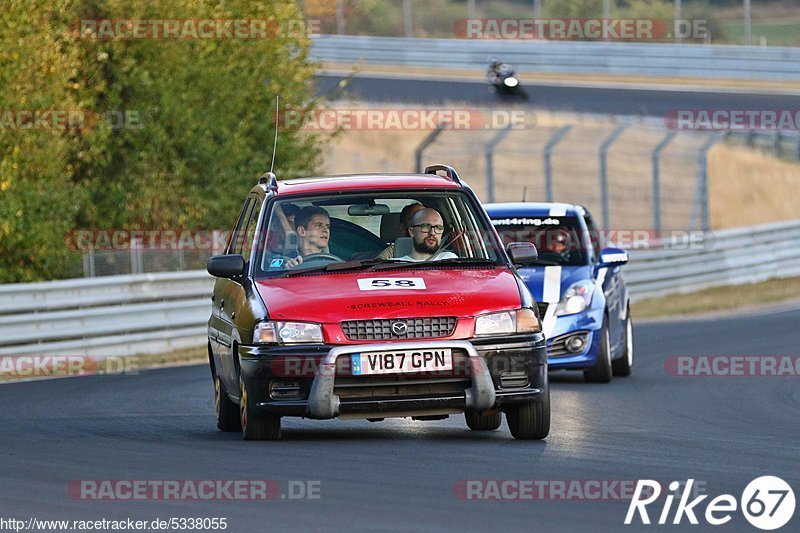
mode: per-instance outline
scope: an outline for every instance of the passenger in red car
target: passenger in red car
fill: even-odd
[[[413,216],[408,231],[413,240],[413,248],[410,254],[399,258],[411,261],[421,261],[453,258],[457,257],[454,253],[447,251],[440,251],[441,241],[445,228],[442,216],[433,208],[424,208],[416,212]]]

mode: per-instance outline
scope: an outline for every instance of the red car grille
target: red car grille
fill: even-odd
[[[349,340],[387,340],[410,339],[420,339],[446,337],[452,335],[457,322],[456,317],[426,317],[424,318],[412,318],[369,320],[346,321],[341,323],[342,329]],[[406,326],[396,326],[402,323]]]

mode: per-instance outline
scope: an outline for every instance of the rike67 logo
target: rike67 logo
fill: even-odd
[[[657,524],[664,525],[670,522],[675,525],[681,524],[684,517],[693,525],[699,524],[698,515],[710,525],[716,526],[725,524],[731,521],[738,508],[751,525],[761,530],[775,530],[787,524],[793,516],[796,502],[794,493],[790,485],[780,478],[773,476],[762,476],[751,481],[745,488],[739,501],[731,494],[722,494],[708,501],[704,513],[700,511],[700,505],[709,495],[699,495],[690,501],[694,479],[690,479],[684,484],[674,481],[669,484],[669,490],[657,519]],[[637,515],[642,524],[652,524],[647,507],[657,501],[661,495],[662,485],[656,480],[638,480],[624,523],[629,526]],[[678,502],[673,515],[672,506],[677,496]],[[682,492],[678,493],[682,486]]]

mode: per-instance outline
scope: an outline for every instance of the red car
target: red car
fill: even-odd
[[[513,266],[534,263],[538,254],[531,243],[511,243],[504,249],[477,197],[450,166],[435,165],[419,175],[356,175],[280,181],[266,174],[246,198],[225,254],[210,258],[207,270],[217,278],[208,330],[209,361],[215,385],[217,424],[222,431],[242,431],[245,439],[279,439],[282,417],[383,419],[391,416],[433,421],[464,412],[468,427],[474,430],[497,430],[504,412],[512,436],[523,439],[544,439],[549,432],[550,414],[546,346],[535,301]]]

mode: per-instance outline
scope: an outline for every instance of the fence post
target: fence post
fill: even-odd
[[[422,173],[422,159],[425,149],[434,142],[444,129],[443,124],[439,124],[436,129],[431,132],[417,147],[415,150],[415,173]]]
[[[494,181],[493,158],[493,153],[496,147],[508,134],[511,130],[511,123],[501,130],[487,143],[485,152],[486,162],[487,188],[488,203],[494,202]]]
[[[779,157],[780,153],[781,135],[781,129],[776,129],[773,135],[772,144],[772,155],[775,157]]]
[[[559,129],[545,145],[544,152],[545,196],[547,202],[553,202],[553,186],[552,171],[551,156],[555,147],[567,134],[572,129],[573,125],[566,125]]]
[[[800,161],[800,135],[798,135],[797,139],[796,156],[796,160],[799,161]]]
[[[130,263],[131,274],[135,274],[139,272],[137,270],[138,266],[138,262],[136,259],[136,253],[135,246],[136,240],[131,238],[129,245],[129,249]]]
[[[700,147],[698,154],[698,170],[697,181],[694,200],[690,217],[690,230],[694,229],[694,223],[696,210],[699,204],[700,212],[700,225],[703,232],[710,232],[710,223],[708,199],[708,184],[707,161],[707,155],[710,150],[719,140],[728,134],[718,133],[710,136],[708,140]]]
[[[404,33],[405,37],[409,38],[413,37],[413,12],[412,7],[411,0],[403,0],[402,6],[403,6]]]
[[[144,272],[142,251],[143,247],[143,241],[134,238],[130,240],[129,249],[131,268],[131,274],[136,274]]]
[[[94,251],[93,247],[90,247],[87,254],[86,252],[83,256],[83,261],[84,277],[90,277],[92,278],[96,276],[95,260]]]
[[[660,157],[662,152],[677,134],[677,132],[669,132],[654,149],[652,155],[652,184],[654,228],[657,237],[660,238],[662,228],[661,217],[660,179]]]
[[[600,176],[601,196],[602,214],[603,224],[605,229],[610,229],[609,197],[607,169],[607,155],[610,147],[628,126],[623,124],[616,127],[614,130],[602,143],[599,150],[600,166]]]
[[[339,35],[343,35],[345,32],[344,2],[345,0],[336,0],[336,33]]]

